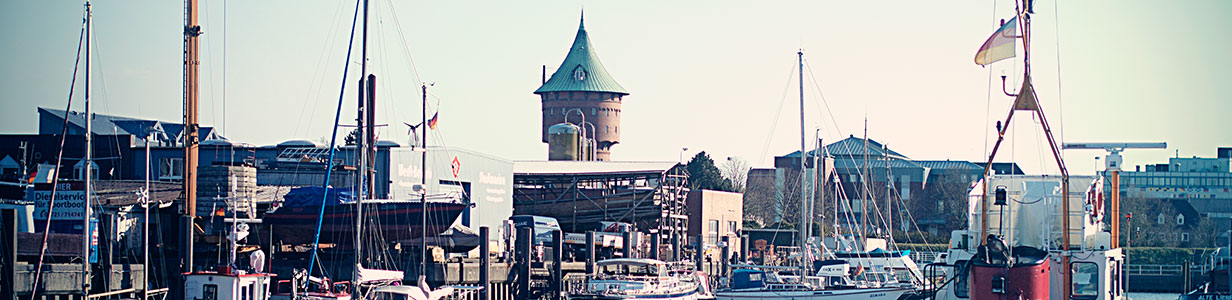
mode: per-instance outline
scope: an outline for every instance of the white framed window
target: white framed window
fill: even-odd
[[[1188,242],[1190,237],[1189,233],[1181,233],[1180,240],[1180,241],[1184,242]]]
[[[159,166],[159,179],[167,180],[174,179],[178,180],[183,178],[183,171],[184,167],[183,162],[183,158],[161,158]]]
[[[1178,214],[1176,218],[1176,224],[1179,225],[1184,225],[1185,223],[1185,218],[1183,214]]]

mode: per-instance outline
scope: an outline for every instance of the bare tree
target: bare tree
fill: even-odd
[[[750,166],[748,162],[738,157],[728,157],[726,161],[720,166],[721,170],[722,176],[730,181],[737,192],[744,192]]]

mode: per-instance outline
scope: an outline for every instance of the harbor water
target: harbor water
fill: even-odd
[[[1133,300],[1177,300],[1180,294],[1158,293],[1129,293],[1129,298]]]

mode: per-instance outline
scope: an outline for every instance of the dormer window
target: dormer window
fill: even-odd
[[[580,66],[577,66],[573,72],[573,76],[575,80],[582,81],[586,80],[587,74],[586,70]]]
[[[1183,214],[1178,214],[1176,218],[1176,224],[1179,225],[1184,225],[1185,223],[1185,219]]]

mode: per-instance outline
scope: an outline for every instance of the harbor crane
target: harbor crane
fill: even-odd
[[[1111,248],[1117,248],[1119,243],[1119,220],[1121,217],[1119,214],[1120,199],[1119,186],[1119,174],[1122,164],[1121,152],[1127,149],[1164,149],[1167,145],[1163,142],[1139,142],[1135,143],[1064,143],[1062,149],[1078,150],[1083,149],[1101,149],[1108,152],[1105,161],[1105,171],[1110,175],[1112,188],[1109,208],[1109,212],[1111,221],[1110,232],[1110,244]]]

